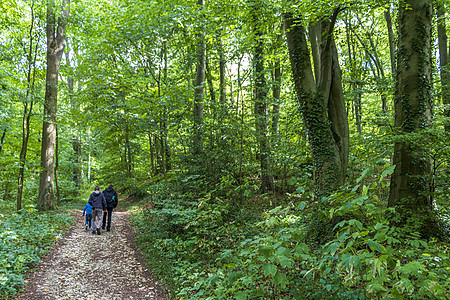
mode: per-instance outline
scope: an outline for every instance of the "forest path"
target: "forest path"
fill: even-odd
[[[76,214],[76,220],[65,237],[56,246],[50,254],[42,260],[37,269],[26,281],[24,292],[18,296],[18,299],[156,299],[166,299],[162,287],[152,277],[150,271],[146,268],[142,259],[135,246],[133,232],[128,221],[129,212],[117,211],[112,212],[111,232],[102,230],[100,236],[84,229],[84,218],[81,211],[75,210],[71,212]]]

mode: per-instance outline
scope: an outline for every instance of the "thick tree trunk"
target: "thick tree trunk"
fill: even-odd
[[[447,118],[445,129],[448,133],[450,130],[450,74],[448,68],[448,39],[446,29],[445,18],[446,14],[442,4],[438,8],[437,17],[438,15],[438,29],[437,27],[438,35],[439,54],[440,62],[441,90],[442,96],[442,100],[444,107],[444,113]]]
[[[289,12],[284,15],[287,41],[293,76],[297,97],[301,108],[310,143],[311,154],[313,159],[314,169],[314,178],[315,192],[318,197],[328,194],[335,190],[344,182],[343,173],[345,169],[341,160],[339,150],[341,147],[336,144],[328,115],[328,100],[337,93],[331,89],[332,74],[335,74],[332,67],[333,61],[332,54],[326,47],[332,47],[328,45],[323,49],[327,52],[322,54],[320,76],[319,91],[316,87],[311,65],[310,56],[305,33],[305,29],[301,26],[302,20],[295,19]]]
[[[69,13],[68,6],[70,0],[64,0],[65,7],[56,27],[56,20],[54,11],[55,5],[53,1],[48,2],[47,11],[47,24],[46,28],[47,40],[47,61],[46,88],[44,106],[44,114],[41,151],[41,167],[39,193],[36,209],[41,210],[48,210],[56,208],[54,196],[54,164],[56,140],[56,120],[58,80],[59,69],[65,43],[65,31],[67,19]]]
[[[400,4],[399,10],[398,55],[397,65],[398,67],[395,100],[395,125],[398,129],[400,134],[407,134],[426,128],[431,125],[433,100],[432,95],[432,22],[433,17],[431,0],[409,0]],[[393,163],[396,167],[391,179],[390,192],[388,205],[398,207],[402,217],[406,218],[409,213],[427,218],[422,229],[424,235],[432,235],[434,222],[431,216],[432,204],[432,197],[427,193],[431,190],[429,177],[431,170],[431,164],[424,154],[425,149],[408,141],[395,142]]]

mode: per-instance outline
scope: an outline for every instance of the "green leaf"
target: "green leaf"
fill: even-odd
[[[235,295],[235,299],[238,300],[247,300],[248,298],[248,292],[237,292]]]
[[[403,266],[399,269],[399,272],[406,274],[418,275],[419,271],[425,269],[425,267],[423,264],[419,263],[416,261],[412,261]]]
[[[382,175],[382,178],[386,176],[387,175],[391,175],[394,171],[396,166],[394,165],[389,166],[386,170],[383,171],[381,177]]]
[[[371,250],[374,251],[383,252],[384,248],[382,245],[375,241],[371,239],[368,239],[368,244]]]
[[[299,210],[303,210],[307,205],[305,201],[303,201],[299,203],[298,208]]]
[[[272,275],[273,277],[276,274],[277,270],[277,266],[273,264],[266,264],[262,267],[263,273],[266,276]]]
[[[287,283],[287,278],[285,274],[278,271],[274,278],[274,284],[280,285],[283,288],[285,288]]]

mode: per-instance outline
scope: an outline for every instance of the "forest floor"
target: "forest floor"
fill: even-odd
[[[64,238],[60,240],[50,254],[42,260],[35,272],[31,274],[25,282],[25,291],[18,295],[17,299],[155,299],[159,300],[168,298],[162,286],[152,278],[151,272],[146,268],[142,257],[137,250],[134,241],[134,235],[128,220],[129,212],[119,211],[114,211],[112,215],[111,232],[102,230],[100,236],[84,229],[84,218],[81,211],[73,210],[76,220]]]

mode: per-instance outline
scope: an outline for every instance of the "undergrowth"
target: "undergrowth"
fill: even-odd
[[[251,195],[245,188],[227,185],[227,193],[218,193],[220,186],[214,191],[197,196],[167,190],[161,185],[152,185],[151,197],[146,198],[133,213],[134,225],[137,232],[137,241],[155,275],[170,287],[172,297],[176,299],[449,299],[450,252],[447,242],[421,239],[419,231],[423,221],[419,218],[411,219],[403,228],[393,226],[386,216],[398,215],[393,208],[387,208],[382,196],[393,168],[386,164],[379,164],[364,171],[352,186],[345,187],[328,197],[319,200],[326,208],[316,214],[317,202],[309,201],[310,197],[290,197],[278,202],[283,204],[276,207],[264,206],[264,198],[253,198],[262,202],[250,204],[244,193]],[[323,224],[329,221],[335,225],[330,239],[321,245],[310,240],[311,224]],[[444,209],[434,216],[445,224],[449,216]],[[312,222],[317,217],[323,222]]]
[[[24,285],[24,276],[38,264],[43,255],[48,254],[56,240],[60,238],[62,234],[72,222],[72,217],[66,214],[52,212],[44,213],[32,212],[23,210],[18,213],[13,213],[9,215],[0,215],[0,298],[17,293]]]

